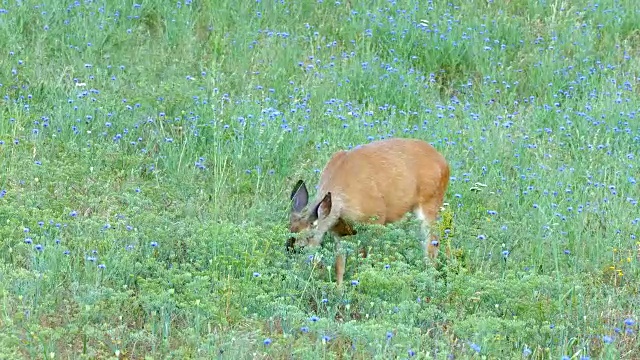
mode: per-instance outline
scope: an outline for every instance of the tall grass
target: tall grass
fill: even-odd
[[[0,3],[0,236],[0,358],[434,358],[633,358],[638,348],[638,290],[640,253],[639,124],[640,13],[634,1],[554,2],[527,0],[498,2],[370,1],[142,2],[78,1],[61,4],[48,0]],[[332,152],[387,137],[414,137],[432,142],[450,161],[452,177],[439,230],[445,239],[439,267],[426,266],[420,256],[418,225],[410,220],[386,227],[366,227],[346,243],[353,251],[347,263],[346,289],[335,288],[331,246],[295,257],[284,254],[291,187],[300,177],[313,184]],[[363,260],[355,255],[358,242],[370,246],[370,256]]]

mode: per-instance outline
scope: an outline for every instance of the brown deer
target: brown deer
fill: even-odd
[[[449,165],[443,156],[430,144],[419,139],[390,138],[385,140],[375,141],[348,151],[338,151],[331,158],[323,170],[318,186],[318,197],[308,207],[309,195],[303,179],[297,182],[291,194],[290,232],[297,234],[287,240],[286,245],[288,251],[293,251],[297,247],[314,247],[320,245],[325,232],[331,232],[335,239],[336,249],[335,271],[337,286],[342,284],[345,267],[345,257],[340,248],[340,236],[355,235],[354,223],[377,223],[383,225],[398,221],[411,211],[422,221],[422,230],[425,237],[423,244],[425,256],[434,259],[438,254],[439,245],[438,236],[430,230],[442,205],[449,181]]]

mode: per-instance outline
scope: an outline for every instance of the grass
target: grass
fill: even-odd
[[[0,225],[0,358],[182,358],[277,359],[284,358],[559,359],[630,359],[638,357],[640,255],[639,168],[640,66],[640,14],[632,0],[554,2],[519,0],[500,2],[347,1],[153,2],[76,1],[62,5],[45,0],[0,3]],[[366,260],[353,255],[347,260],[346,289],[335,288],[331,240],[315,254],[285,255],[290,189],[300,177],[313,184],[332,152],[388,136],[421,138],[435,145],[451,163],[452,177],[439,230],[445,238],[439,267],[425,266],[417,241],[420,226],[409,220],[386,227],[365,227],[346,244],[353,249],[361,242],[371,247]]]

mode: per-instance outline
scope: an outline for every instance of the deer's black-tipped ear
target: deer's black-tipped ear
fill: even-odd
[[[308,192],[305,184],[303,180],[299,180],[296,184],[291,194],[292,206],[292,212],[301,212],[308,203]]]
[[[323,218],[329,215],[331,211],[332,205],[332,197],[331,192],[327,192],[323,199],[322,199],[311,213],[310,217],[314,220],[319,218],[321,214]]]

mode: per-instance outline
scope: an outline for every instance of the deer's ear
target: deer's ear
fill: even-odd
[[[332,196],[330,191],[324,197],[318,204],[310,214],[310,219],[315,220],[321,217],[323,218],[328,216],[331,212],[332,206]]]
[[[292,212],[298,213],[302,211],[308,203],[308,192],[305,184],[303,180],[299,180],[296,184],[291,194],[292,208]]]

